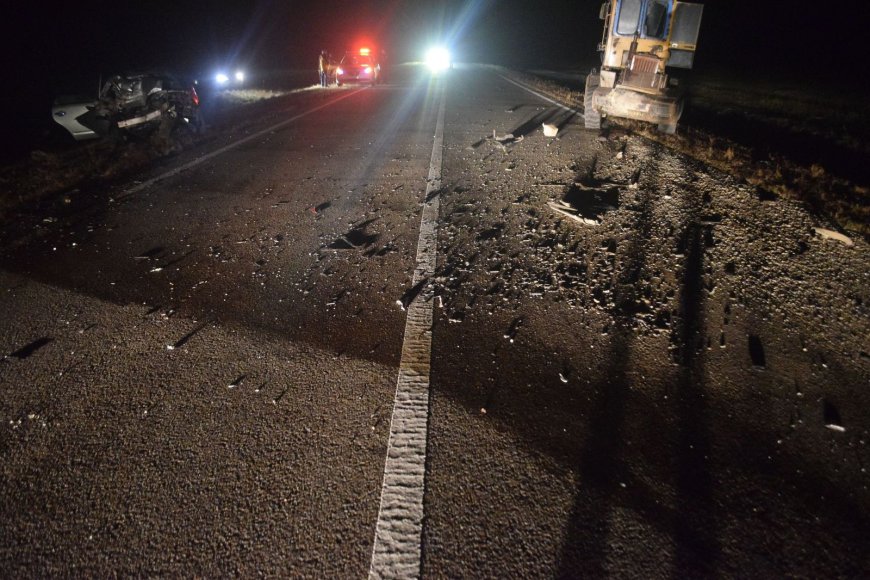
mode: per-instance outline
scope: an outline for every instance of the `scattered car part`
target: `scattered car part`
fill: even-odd
[[[98,101],[92,97],[77,95],[65,95],[56,98],[52,107],[52,117],[54,121],[69,132],[73,138],[77,141],[99,138],[101,133],[95,130],[96,117],[92,110]]]

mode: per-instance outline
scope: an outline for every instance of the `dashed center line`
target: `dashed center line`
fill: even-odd
[[[391,422],[379,512],[369,576],[373,579],[388,578],[418,578],[421,573],[423,509],[429,406],[430,372],[434,307],[431,293],[424,289],[409,304],[393,412]],[[442,157],[445,105],[445,93],[442,85],[438,116],[417,248],[417,261],[412,285],[426,284],[435,271],[437,256],[437,224],[440,206],[439,193],[442,181]]]

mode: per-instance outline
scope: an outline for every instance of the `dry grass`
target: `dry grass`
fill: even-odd
[[[16,206],[51,194],[72,190],[87,182],[112,180],[144,166],[163,156],[179,151],[188,146],[191,140],[191,136],[177,135],[171,140],[156,132],[148,138],[131,143],[116,142],[102,140],[84,143],[67,151],[50,153],[39,150],[33,151],[27,161],[1,169],[0,174],[0,215],[5,222],[7,212]]]
[[[223,91],[215,96],[221,104],[230,106],[245,105],[288,95],[320,89],[320,85],[312,85],[307,87],[290,90],[248,89],[232,89]]]
[[[653,126],[619,119],[618,123],[647,138],[679,151],[738,178],[766,192],[785,198],[804,202],[815,213],[830,220],[841,228],[870,237],[870,197],[866,188],[832,175],[817,163],[807,167],[780,155],[771,154],[766,160],[756,160],[752,149],[687,127],[675,135],[665,135],[657,132]],[[707,142],[705,148],[698,145]]]

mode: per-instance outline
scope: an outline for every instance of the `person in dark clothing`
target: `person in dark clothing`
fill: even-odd
[[[325,88],[328,84],[328,77],[329,59],[328,54],[326,50],[322,50],[319,56],[319,70],[320,86]]]

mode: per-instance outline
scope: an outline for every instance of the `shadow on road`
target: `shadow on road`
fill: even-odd
[[[653,201],[651,193],[643,191],[639,209],[615,291],[617,308],[615,328],[606,359],[609,365],[603,375],[610,378],[601,388],[592,408],[586,439],[577,463],[578,483],[573,510],[570,514],[560,562],[560,577],[604,577],[608,571],[604,567],[612,535],[608,529],[616,506],[626,494],[621,487],[631,480],[633,491],[639,487],[624,456],[626,404],[632,385],[625,373],[625,361],[630,360],[634,335],[631,327],[633,307],[643,295],[641,281],[653,220]],[[676,387],[677,412],[676,487],[680,509],[672,512],[662,508],[654,490],[644,489],[635,495],[632,507],[659,525],[671,538],[675,546],[674,574],[679,577],[714,571],[719,550],[716,537],[716,523],[712,508],[711,478],[707,464],[710,447],[703,395],[703,359],[696,355],[699,337],[703,335],[703,253],[697,204],[701,194],[685,192],[689,221],[683,226],[688,245],[683,272],[678,318],[673,337],[680,361]],[[647,171],[656,174],[656,155]]]
[[[681,577],[712,573],[716,568],[720,550],[717,538],[717,523],[713,508],[712,485],[709,463],[712,452],[705,398],[704,337],[705,333],[703,276],[704,272],[704,247],[701,228],[701,193],[689,190],[684,197],[686,223],[682,224],[682,239],[686,241],[685,258],[682,275],[682,287],[679,300],[680,309],[672,337],[680,366],[676,387],[676,397],[678,414],[677,485],[683,517],[678,520],[674,535],[676,546],[675,576]]]
[[[748,385],[735,385],[737,401],[709,391],[722,385],[710,379],[715,370],[708,355],[708,248],[715,244],[707,221],[704,192],[694,179],[695,163],[683,160],[676,170],[682,178],[671,203],[682,203],[681,221],[655,230],[654,208],[659,206],[658,190],[641,180],[636,201],[631,203],[633,220],[623,228],[628,236],[608,244],[609,271],[615,272],[606,338],[593,338],[599,316],[577,316],[578,327],[560,329],[577,335],[580,360],[554,360],[554,346],[543,337],[526,338],[519,349],[477,336],[482,353],[493,347],[493,364],[522,370],[522,380],[513,381],[480,365],[459,364],[455,386],[446,378],[453,363],[435,362],[436,391],[466,407],[469,414],[493,423],[527,446],[531,456],[543,454],[574,475],[573,505],[567,513],[561,547],[554,562],[557,577],[603,577],[624,569],[681,577],[702,577],[737,569],[768,570],[858,571],[862,567],[864,535],[870,531],[870,523],[855,490],[840,485],[816,462],[795,452],[783,453],[772,444],[778,431],[762,419],[775,401],[753,397]],[[655,238],[665,235],[671,245],[664,251],[674,254],[676,288],[673,313],[668,313],[672,359],[656,369],[639,368],[633,362],[650,343],[638,340],[634,317],[650,294],[650,278],[665,274],[651,271]],[[674,161],[655,150],[643,169],[644,175],[674,174]],[[590,370],[569,381],[553,382],[553,373],[571,367]],[[573,257],[578,273],[600,265],[580,250]],[[810,554],[817,548],[825,550],[827,564],[812,563]],[[523,500],[505,494],[492,504]],[[448,326],[435,331],[459,340]],[[590,180],[589,171],[582,171],[574,181]],[[751,353],[741,350],[749,369]],[[515,545],[505,538],[500,549]],[[523,312],[512,312],[503,323]],[[827,569],[832,561],[842,566]]]
[[[524,137],[541,128],[542,124],[546,123],[555,124],[561,130],[565,128],[571,121],[575,115],[574,113],[567,113],[559,108],[551,107],[535,115],[515,128],[510,132],[515,138]]]

